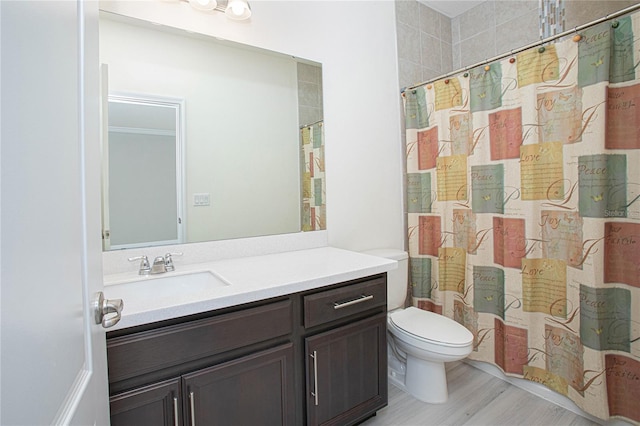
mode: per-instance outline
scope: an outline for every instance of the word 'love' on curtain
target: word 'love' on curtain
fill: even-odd
[[[475,334],[474,349],[469,359],[493,363],[508,375],[539,383],[573,400],[583,410],[602,419],[617,417],[640,424],[640,73],[640,14],[633,14],[590,27],[571,39],[532,49],[449,78],[405,91],[408,233],[410,257],[410,279],[414,305],[455,319]]]

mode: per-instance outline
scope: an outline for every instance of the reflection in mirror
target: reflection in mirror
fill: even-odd
[[[103,148],[107,151],[103,161],[108,168],[109,186],[103,198],[104,250],[114,249],[133,248],[142,246],[175,244],[183,242],[182,199],[183,176],[182,171],[182,118],[183,102],[177,100],[136,96],[121,96],[109,95],[108,100],[108,137]]]
[[[321,65],[286,55],[221,41],[212,38],[103,12],[100,18],[100,60],[108,70],[108,92],[154,98],[165,97],[184,100],[184,157],[183,184],[175,183],[178,200],[170,237],[156,240],[164,244],[175,242],[197,242],[298,232],[304,230],[324,229],[324,167]],[[107,212],[104,234],[111,237],[110,245],[105,243],[105,249],[149,246],[156,237],[130,239],[124,243],[116,243],[113,213]],[[155,201],[140,196],[139,202],[144,205],[146,222],[160,222],[160,210],[167,210]],[[139,194],[147,194],[156,183],[143,179],[136,183]],[[108,186],[113,186],[113,179],[123,172],[110,161]],[[311,148],[304,149],[305,134],[310,134]],[[117,196],[110,189],[109,200]],[[130,216],[125,210],[123,218]]]

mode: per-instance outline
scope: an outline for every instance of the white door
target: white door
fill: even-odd
[[[105,340],[105,330],[94,322],[91,305],[94,294],[102,288],[100,228],[100,185],[97,2],[65,1],[0,1],[1,72],[0,225],[0,316],[1,386],[0,425],[72,424],[76,425],[109,424]]]

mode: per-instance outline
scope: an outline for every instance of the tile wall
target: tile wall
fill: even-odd
[[[489,0],[464,13],[451,19],[444,15],[415,0],[396,0],[396,16],[398,45],[399,79],[400,87],[407,87],[474,64],[540,40],[539,0]],[[565,16],[565,29],[573,28],[638,3],[638,1],[612,0],[607,1],[595,0],[564,0]]]
[[[322,68],[319,66],[307,64],[300,62],[297,66],[298,94],[298,104],[299,122],[301,126],[312,124],[323,119],[322,78]]]
[[[606,0],[608,1],[598,0],[564,0],[565,10],[565,29],[567,30],[589,22],[633,5],[640,3],[639,1]]]
[[[539,0],[511,1],[488,1],[451,20],[453,57],[453,68],[457,69],[475,64],[495,56],[523,46],[539,40]]]
[[[396,0],[396,12],[399,72],[400,87],[405,87],[434,78],[453,70],[452,53],[452,42],[451,19],[419,2],[412,0]]]

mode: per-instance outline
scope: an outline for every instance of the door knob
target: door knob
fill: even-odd
[[[103,328],[110,328],[119,322],[124,305],[122,299],[105,299],[102,291],[99,291],[94,302],[94,317],[96,324],[102,324]],[[107,316],[110,314],[114,314],[116,315]]]

